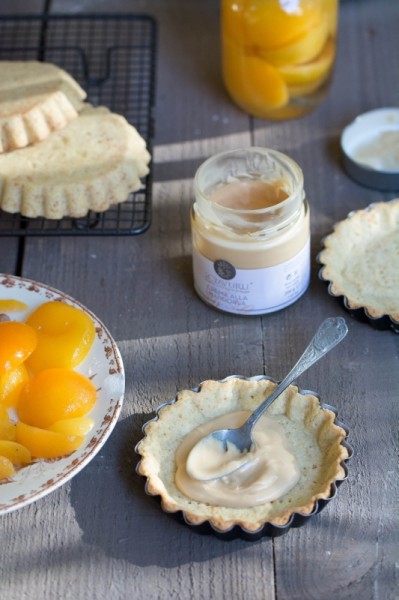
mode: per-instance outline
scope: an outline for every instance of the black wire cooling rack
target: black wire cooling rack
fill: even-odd
[[[14,16],[0,17],[0,60],[38,60],[55,63],[73,76],[87,92],[89,103],[96,105],[104,105],[114,112],[121,114],[138,130],[147,143],[150,153],[152,148],[157,29],[154,19],[146,15],[119,14],[74,15]],[[129,235],[140,234],[147,230],[151,222],[151,168],[150,173],[143,181],[143,188],[131,195],[126,201],[101,213],[90,212],[86,217],[78,219],[66,218],[59,220],[51,220],[40,218],[30,219],[0,211],[0,236],[65,235]]]

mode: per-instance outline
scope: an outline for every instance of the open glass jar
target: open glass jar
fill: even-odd
[[[221,12],[223,75],[226,88],[234,102],[248,113],[263,119],[285,119],[299,117],[316,108],[324,98],[330,85],[335,56],[338,7],[338,0],[221,0]]]
[[[199,296],[208,304],[226,312],[245,315],[257,315],[273,312],[294,303],[307,289],[310,277],[310,238],[309,209],[303,187],[303,175],[299,166],[289,157],[279,152],[265,148],[251,147],[222,153],[211,157],[200,166],[194,179],[195,199],[191,213],[194,285]]]

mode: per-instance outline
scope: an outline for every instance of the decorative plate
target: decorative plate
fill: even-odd
[[[115,342],[106,328],[97,317],[73,298],[53,288],[27,279],[9,275],[0,274],[0,299],[12,299],[21,301],[27,305],[27,310],[9,313],[13,320],[25,320],[29,313],[44,302],[58,300],[81,309],[93,319],[96,329],[96,337],[90,352],[86,359],[76,370],[91,378],[98,391],[97,402],[90,414],[95,423],[91,433],[87,435],[85,443],[77,450],[67,457],[49,460],[40,459],[21,469],[9,480],[0,483],[0,515],[16,510],[31,503],[48,494],[71,479],[92,460],[104,444],[114,428],[122,407],[125,385],[124,369],[122,359]]]
[[[374,203],[364,209],[350,212],[346,218],[334,226],[333,232],[322,240],[323,248],[317,258],[322,267],[319,272],[320,279],[328,283],[329,294],[342,299],[345,307],[356,317],[369,323],[377,329],[392,329],[395,333],[399,333],[399,198],[390,201]]]

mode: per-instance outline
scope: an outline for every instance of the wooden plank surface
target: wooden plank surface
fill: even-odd
[[[11,239],[0,239],[0,273],[11,273],[15,274],[17,268],[18,260],[18,253],[19,249],[18,242],[15,238]]]
[[[96,458],[68,484],[38,502],[1,518],[0,598],[126,599],[131,598],[165,599],[332,600],[359,598],[363,600],[395,600],[398,588],[397,481],[397,419],[399,336],[377,331],[350,318],[338,302],[328,296],[325,285],[318,280],[316,258],[322,236],[351,210],[394,196],[367,189],[352,182],[342,171],[338,141],[343,126],[363,110],[397,104],[398,9],[391,0],[341,2],[340,42],[335,81],[327,99],[316,112],[303,119],[286,123],[254,122],[230,103],[219,80],[218,1],[130,0],[54,0],[52,11],[145,12],[157,17],[159,30],[152,228],[144,235],[132,238],[42,238],[26,240],[22,274],[64,290],[91,308],[110,329],[122,352],[127,375],[126,396],[122,414],[112,436]],[[135,473],[134,445],[140,438],[140,427],[158,405],[174,396],[175,392],[209,378],[220,378],[235,372],[250,376],[264,372],[280,379],[298,356],[322,318],[336,313],[347,317],[350,333],[341,350],[327,357],[299,380],[303,387],[318,390],[323,401],[335,405],[350,428],[355,455],[350,464],[350,479],[340,488],[337,499],[307,525],[275,540],[225,542],[196,534],[162,512],[156,502],[145,495],[142,481]],[[312,218],[312,277],[310,289],[299,302],[277,314],[251,319],[220,314],[204,305],[195,295],[192,284],[189,209],[193,199],[192,178],[202,160],[216,151],[252,143],[273,147],[289,154],[302,165]],[[14,272],[16,240],[0,239],[0,271]]]

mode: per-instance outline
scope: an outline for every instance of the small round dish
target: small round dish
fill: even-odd
[[[25,320],[28,314],[44,302],[58,300],[81,309],[93,319],[96,331],[96,337],[89,353],[84,362],[75,369],[90,378],[97,388],[97,403],[89,415],[94,421],[94,427],[83,445],[69,456],[63,458],[50,460],[40,459],[21,469],[10,479],[0,483],[0,515],[19,509],[43,497],[68,481],[86,466],[100,450],[110,435],[118,419],[122,406],[125,384],[124,368],[121,356],[115,342],[107,329],[93,313],[71,297],[49,286],[27,279],[0,273],[0,300],[18,300],[26,305],[26,309],[8,314],[14,320]]]
[[[319,278],[328,284],[328,291],[330,295],[341,299],[346,309],[355,317],[381,330],[389,329],[399,334],[399,198],[388,202],[373,203],[364,209],[350,212],[344,220],[334,225],[333,231],[322,240],[322,249],[316,259],[322,266],[319,272]]]
[[[347,442],[348,428],[336,419],[337,413],[333,407],[321,403],[318,395],[313,392],[301,390],[296,386],[289,386],[270,408],[268,413],[281,422],[299,424],[306,436],[312,434],[320,447],[321,464],[316,465],[309,446],[305,444],[305,468],[301,462],[301,477],[296,486],[281,499],[245,509],[228,509],[190,500],[176,488],[174,481],[175,465],[175,452],[181,441],[193,427],[222,414],[243,408],[252,410],[277,383],[271,377],[261,375],[247,378],[239,375],[233,375],[219,381],[206,381],[196,388],[179,392],[175,398],[159,407],[154,418],[143,425],[144,436],[136,446],[135,452],[141,457],[135,470],[146,478],[145,489],[147,494],[161,499],[161,508],[201,534],[212,534],[224,540],[240,538],[252,541],[265,537],[275,537],[284,534],[292,527],[302,526],[313,516],[320,512],[336,495],[338,486],[348,477],[346,462],[354,452]],[[299,441],[294,441],[291,427],[291,441],[299,447]]]
[[[386,191],[394,191],[399,190],[399,108],[382,108],[367,112],[359,116],[343,130],[341,137],[341,145],[345,168],[348,174],[356,181],[368,187]]]

